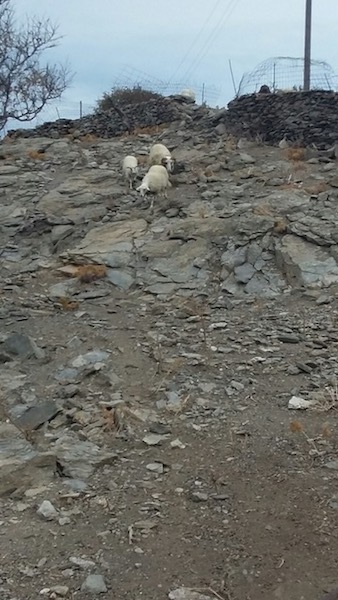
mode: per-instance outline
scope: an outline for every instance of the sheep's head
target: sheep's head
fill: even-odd
[[[166,168],[169,173],[172,173],[174,170],[175,164],[175,160],[172,158],[168,156],[169,157],[164,157],[161,162],[162,165]]]
[[[149,186],[143,183],[138,188],[137,186],[136,191],[140,192],[141,197],[142,196],[145,196],[146,193],[150,191],[149,188]]]

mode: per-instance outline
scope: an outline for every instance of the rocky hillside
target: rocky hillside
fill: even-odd
[[[336,520],[337,424],[338,264],[338,171],[334,154],[311,149],[270,147],[227,135],[207,109],[183,104],[170,125],[155,123],[133,133],[104,138],[91,131],[41,129],[28,137],[9,136],[0,145],[0,320],[0,495],[2,500],[0,554],[5,557],[0,568],[0,590],[3,600],[35,600],[36,595],[84,599],[90,596],[181,600],[236,599],[316,600],[335,585],[338,538],[334,526]],[[138,155],[143,176],[149,146],[159,140],[168,146],[179,164],[167,199],[156,199],[154,213],[149,212],[149,200],[127,190],[120,173],[121,158],[130,153]]]
[[[3,195],[1,214],[3,229],[3,264],[13,264],[12,241],[24,242],[27,231],[35,252],[40,252],[42,247],[46,256],[66,262],[106,264],[109,279],[122,290],[137,288],[159,296],[179,293],[185,296],[211,289],[237,298],[247,294],[268,297],[299,288],[323,289],[338,282],[338,222],[336,218],[338,183],[336,162],[322,154],[303,149],[274,149],[241,140],[237,148],[234,139],[195,132],[185,125],[180,131],[176,122],[168,129],[153,127],[155,134],[141,133],[112,140],[101,140],[86,136],[80,140],[39,138],[14,140],[7,138],[0,148],[2,163],[0,172]],[[154,139],[164,142],[173,151],[182,172],[173,177],[174,187],[167,204],[158,200],[155,221],[149,223],[148,204],[135,193],[127,194],[120,172],[121,158],[128,153],[135,153],[144,164],[150,146]],[[17,261],[32,269],[32,257],[25,255],[24,244],[19,243],[15,253]],[[62,294],[71,291],[71,280]],[[143,164],[140,177],[147,171]]]

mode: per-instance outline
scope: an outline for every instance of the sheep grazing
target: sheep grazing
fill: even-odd
[[[167,169],[162,165],[152,165],[144,177],[141,184],[136,190],[140,192],[141,196],[145,196],[147,192],[160,195],[167,197],[167,188],[172,186],[170,182]],[[151,211],[153,209],[154,199],[152,199],[150,207]]]
[[[168,172],[172,173],[174,169],[175,161],[171,156],[170,152],[166,146],[160,143],[158,143],[153,145],[150,149],[149,158],[149,165],[151,166],[156,165],[160,165],[165,167]]]
[[[122,165],[122,170],[124,178],[129,184],[129,189],[133,189],[133,185],[135,181],[138,174],[138,161],[136,157],[131,155],[127,155],[123,160]]]

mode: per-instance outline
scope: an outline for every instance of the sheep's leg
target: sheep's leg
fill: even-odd
[[[153,212],[154,204],[154,198],[153,195],[151,200],[150,207],[150,212]]]

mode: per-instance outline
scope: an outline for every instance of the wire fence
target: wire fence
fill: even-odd
[[[271,91],[275,92],[279,90],[290,91],[301,91],[303,87],[304,58],[282,57],[270,58],[260,64],[252,71],[243,75],[238,88],[237,95],[238,96],[257,92],[262,85],[267,85]],[[311,60],[311,89],[324,90],[338,90],[338,76],[329,64],[323,61]]]
[[[193,90],[196,96],[197,103],[214,104],[218,99],[220,95],[220,88],[214,85],[210,85],[205,83],[197,83],[196,81],[186,80],[178,82],[173,82],[170,80],[163,80],[152,76],[134,68],[128,65],[124,65],[112,84],[112,89],[128,87],[129,88],[139,85],[143,88],[160,94],[166,96],[178,94],[183,89],[188,88]]]

